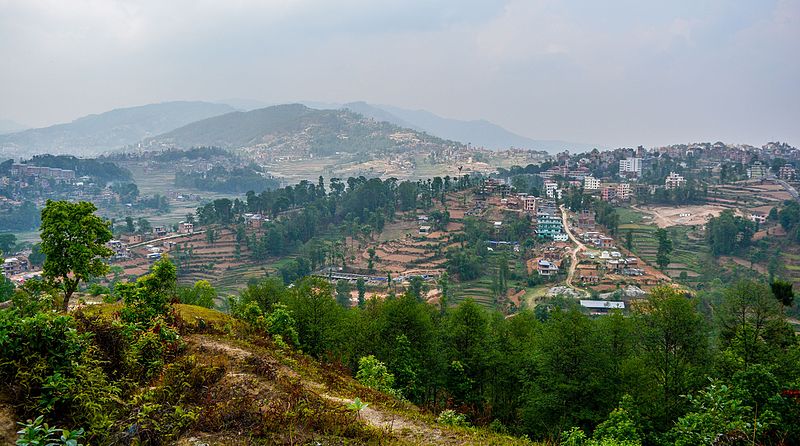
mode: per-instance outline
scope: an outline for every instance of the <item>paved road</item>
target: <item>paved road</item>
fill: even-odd
[[[789,192],[796,201],[800,202],[800,195],[796,189],[785,181],[784,180],[776,179],[777,182],[782,185],[787,192]]]

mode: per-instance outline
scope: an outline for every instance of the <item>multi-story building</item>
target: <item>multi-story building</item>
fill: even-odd
[[[113,258],[117,260],[129,258],[130,256],[129,250],[126,244],[119,240],[113,239],[106,243],[106,246],[111,249],[114,253]]]
[[[537,197],[527,195],[520,198],[521,209],[527,213],[532,214],[536,214],[537,208],[537,201],[538,201]]]
[[[76,177],[74,170],[56,168],[36,166],[18,163],[13,163],[11,169],[11,175],[17,177],[28,177],[32,176],[40,178],[47,178],[65,181],[68,180],[74,180]]]
[[[756,223],[762,224],[766,223],[768,216],[765,214],[758,212],[752,212],[750,216],[750,220]]]
[[[767,174],[767,170],[766,166],[759,161],[755,161],[747,170],[748,178],[753,179],[760,179],[765,178]]]
[[[668,190],[676,189],[685,185],[686,180],[683,176],[678,174],[672,171],[665,179],[665,188]]]
[[[601,181],[599,179],[595,178],[592,176],[586,176],[584,179],[584,189],[587,190],[596,190],[600,189],[601,185]]]
[[[617,189],[615,186],[608,185],[608,186],[603,187],[601,191],[601,199],[604,201],[612,201],[616,199]]]
[[[616,188],[616,196],[617,200],[622,201],[629,201],[631,198],[631,185],[628,183],[619,183]]]
[[[3,273],[6,277],[21,273],[28,270],[28,261],[23,258],[12,257],[5,259],[2,265]]]
[[[550,181],[545,181],[544,184],[546,195],[549,198],[555,198],[557,194],[556,192],[558,189],[558,183]]]
[[[633,158],[629,158],[623,159],[619,161],[619,172],[621,176],[640,176],[642,171],[642,158],[631,157]]]
[[[536,232],[538,237],[541,238],[554,239],[555,236],[563,234],[563,227],[561,219],[552,215],[545,215],[541,214],[537,216],[537,227]]]
[[[194,231],[194,227],[193,223],[183,221],[178,224],[178,233],[182,234],[186,234],[193,233]]]
[[[547,260],[542,259],[537,262],[537,271],[540,276],[544,276],[548,277],[553,276],[558,274],[559,270],[558,266],[554,263]]]
[[[792,181],[796,179],[796,171],[794,167],[790,164],[785,164],[784,166],[780,167],[779,172],[779,178],[788,181]]]

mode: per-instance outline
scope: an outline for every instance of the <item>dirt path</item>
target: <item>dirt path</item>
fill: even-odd
[[[574,236],[569,225],[568,218],[568,214],[563,204],[560,208],[562,216],[562,222],[564,229],[570,240],[577,246],[570,251],[571,261],[567,277],[565,283],[567,286],[577,291],[584,292],[584,290],[578,288],[573,285],[573,279],[578,263],[578,258],[577,256],[578,252],[585,250],[587,247]]]
[[[360,411],[359,417],[362,421],[391,435],[397,436],[413,443],[436,444],[461,444],[464,439],[440,429],[399,415],[373,406],[369,405]],[[348,406],[354,400],[323,394],[319,394],[324,398]]]
[[[435,444],[451,446],[466,444],[484,444],[485,439],[465,437],[463,433],[454,432],[433,423],[398,413],[390,409],[364,400],[369,405],[360,411],[359,420],[409,444]],[[224,354],[232,363],[227,373],[228,378],[241,380],[256,379],[255,375],[245,371],[241,365],[256,354],[224,339],[199,334],[187,336],[185,340],[189,343],[206,350]],[[274,366],[278,375],[290,376],[301,379],[303,387],[329,401],[346,406],[352,403],[352,399],[319,382],[300,375],[294,370],[270,358],[262,358]]]

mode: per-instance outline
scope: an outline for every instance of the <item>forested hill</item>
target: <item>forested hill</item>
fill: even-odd
[[[299,104],[285,104],[244,112],[234,112],[192,123],[144,142],[149,147],[173,147],[214,146],[232,149],[250,147],[262,147],[268,149],[281,149],[294,153],[308,152],[318,154],[330,154],[336,152],[360,152],[428,146],[432,148],[457,147],[462,144],[448,141],[413,130],[399,127],[390,123],[373,120],[348,110],[315,110]]]
[[[96,154],[120,148],[140,141],[145,138],[166,132],[195,121],[233,111],[233,108],[227,105],[204,102],[193,102],[178,101],[117,109],[99,114],[86,116],[69,123],[55,125],[44,128],[31,129],[11,134],[0,135],[0,149],[7,154],[20,157],[41,153],[64,153],[83,156]]]

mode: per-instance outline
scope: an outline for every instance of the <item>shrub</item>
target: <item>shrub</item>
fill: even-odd
[[[79,441],[83,436],[84,430],[80,429],[72,431],[49,426],[47,423],[43,423],[44,417],[40,416],[33,420],[28,420],[27,423],[17,423],[23,426],[21,430],[17,432],[18,436],[16,443],[17,446],[83,446]]]
[[[403,396],[394,387],[395,378],[393,374],[389,372],[386,366],[372,355],[361,357],[359,361],[359,368],[355,378],[363,385],[399,398]]]
[[[444,425],[450,426],[461,427],[468,427],[469,425],[466,419],[466,415],[456,412],[453,410],[448,409],[441,412],[437,418],[437,423]]]

